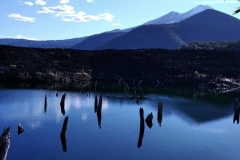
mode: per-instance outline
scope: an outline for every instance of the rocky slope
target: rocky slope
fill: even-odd
[[[234,78],[236,82],[240,72],[240,55],[233,52],[218,52],[213,50],[209,51],[205,50],[172,50],[154,49],[132,50],[108,50],[82,51],[66,49],[46,49],[26,48],[7,46],[0,46],[0,83],[15,82],[42,82],[51,83],[55,82],[76,83],[83,81],[99,80],[132,83],[135,78],[136,83],[142,80],[142,84],[176,85],[191,86],[205,86],[209,84],[217,86],[220,85],[214,82],[224,80],[228,85],[231,83],[230,78]]]

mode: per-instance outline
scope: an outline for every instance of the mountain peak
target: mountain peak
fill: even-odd
[[[199,5],[197,6],[190,10],[201,10],[214,9],[208,5]]]
[[[179,22],[188,18],[192,16],[208,9],[213,9],[213,8],[207,5],[199,5],[195,7],[188,11],[183,13],[179,13],[174,11],[169,12],[168,14],[164,15],[163,16],[153,20],[149,21],[145,23],[144,24],[144,25],[157,24],[166,24]]]

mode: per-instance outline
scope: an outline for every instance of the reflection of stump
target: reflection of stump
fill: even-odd
[[[97,110],[97,111],[98,125],[101,130],[101,119],[102,117],[101,108]]]
[[[162,102],[159,102],[158,105],[158,116],[161,116],[162,114],[163,106]]]
[[[158,115],[157,119],[158,119],[159,126],[161,127],[162,119],[162,115]]]
[[[45,114],[47,110],[47,96],[45,95],[44,110]]]
[[[239,113],[234,113],[233,122],[234,124],[235,122],[236,120],[238,125],[239,123]]]
[[[137,95],[136,99],[136,103],[139,104],[139,97]]]
[[[64,135],[62,136],[60,136],[62,145],[62,148],[64,152],[67,152],[67,147],[66,136]]]
[[[162,120],[162,114],[163,106],[162,102],[159,102],[158,105],[158,114],[157,118],[158,120],[159,126],[161,126]]]
[[[139,112],[140,116],[140,129],[139,134],[138,145],[137,145],[139,149],[142,145],[142,138],[143,140],[145,126],[144,121],[144,113],[143,108],[140,108]]]
[[[67,132],[68,121],[68,117],[69,116],[65,117],[64,121],[61,132],[61,136],[65,136],[66,130]]]
[[[64,116],[65,114],[65,108],[63,104],[61,107],[61,112]]]
[[[10,125],[8,128],[4,128],[4,130],[0,138],[0,159],[2,160],[6,160],[9,147],[10,147]]]

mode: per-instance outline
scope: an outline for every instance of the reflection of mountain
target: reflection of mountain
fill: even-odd
[[[231,114],[232,108],[227,107],[223,107],[223,108],[219,106],[209,105],[209,103],[202,103],[199,101],[195,101],[190,104],[186,105],[180,105],[176,106],[176,110],[180,111],[183,114],[192,119],[198,123],[203,123],[207,122],[212,121],[226,117],[232,114],[232,112]]]
[[[185,120],[189,121],[192,123],[199,123],[199,124],[217,120],[231,115],[232,113],[232,106],[231,104],[223,105],[215,103],[208,101],[199,100],[187,98],[171,97],[173,98],[165,97],[164,96],[163,103],[164,107],[163,114],[164,116],[174,114],[178,115]],[[157,104],[153,104],[152,106],[156,108],[156,112],[157,114]]]

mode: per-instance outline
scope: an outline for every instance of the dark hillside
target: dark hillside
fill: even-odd
[[[233,52],[225,52],[201,50],[177,50],[155,49],[129,50],[106,50],[82,51],[66,49],[49,49],[27,48],[7,46],[0,46],[0,83],[19,82],[38,82],[53,83],[57,82],[66,83],[78,83],[82,81],[99,80],[118,82],[121,76],[122,82],[132,83],[135,78],[138,83],[141,79],[144,84],[157,83],[157,79],[162,85],[176,85],[191,86],[206,85],[211,81],[217,78],[233,78],[238,81],[240,74],[240,55]]]

